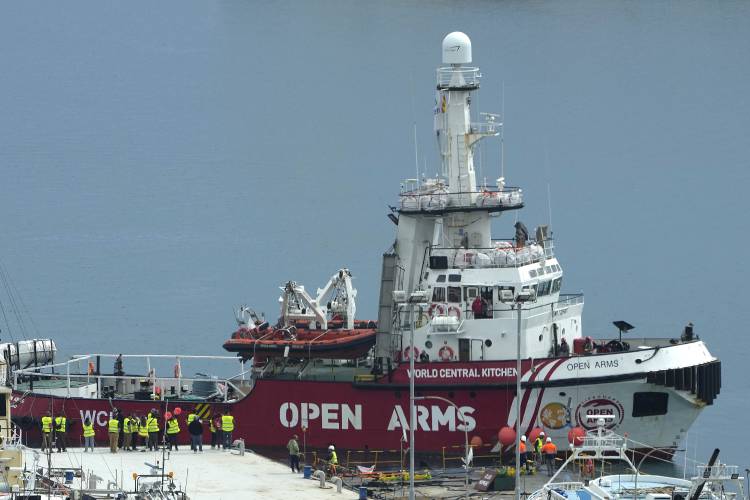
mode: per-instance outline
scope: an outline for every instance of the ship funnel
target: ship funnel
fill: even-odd
[[[444,64],[466,64],[472,62],[472,54],[471,41],[467,35],[459,31],[447,34],[442,43],[442,60]]]

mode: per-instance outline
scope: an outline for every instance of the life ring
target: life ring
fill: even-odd
[[[458,319],[460,320],[461,316],[461,311],[459,307],[454,305],[448,307],[447,311],[447,315],[451,317],[451,312],[454,311],[455,312],[454,316]]]
[[[411,349],[410,347],[406,347],[403,351],[402,355],[402,359],[404,360],[408,360],[410,359]],[[420,352],[418,348],[414,347],[414,351],[415,359],[419,359]]]
[[[441,347],[438,353],[439,358],[443,361],[450,361],[454,359],[454,350],[449,346],[447,345],[443,345],[445,346]]]
[[[436,314],[441,316],[445,314],[445,308],[442,304],[436,303],[432,303],[428,309],[427,313],[430,318],[432,318],[436,315],[433,313],[437,312],[438,313]]]

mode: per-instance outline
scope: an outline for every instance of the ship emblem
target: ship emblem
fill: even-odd
[[[563,403],[553,402],[548,404],[542,409],[540,417],[541,421],[546,428],[553,429],[559,429],[564,427],[570,422],[569,411]]]
[[[579,404],[575,413],[577,424],[582,427],[588,430],[594,430],[597,426],[597,419],[602,416],[606,421],[606,428],[610,429],[614,429],[622,423],[624,416],[624,412],[623,405],[614,398],[602,396],[595,396]]]

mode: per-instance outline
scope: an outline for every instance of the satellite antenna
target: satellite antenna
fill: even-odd
[[[619,320],[613,322],[614,326],[618,329],[619,333],[619,340],[621,344],[622,342],[622,336],[623,332],[626,333],[635,328],[634,326],[626,322],[626,321]]]

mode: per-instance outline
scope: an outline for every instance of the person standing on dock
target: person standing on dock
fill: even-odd
[[[67,420],[64,415],[60,415],[54,418],[55,426],[54,425],[55,434],[55,439],[57,447],[57,452],[67,451],[66,446],[66,428]]]
[[[556,456],[557,452],[557,448],[552,441],[550,437],[547,437],[546,441],[542,448],[542,452],[545,460],[548,475],[552,476],[554,472],[554,463]]]
[[[110,453],[117,453],[119,436],[120,432],[120,422],[115,415],[111,414],[107,427],[108,427],[108,433],[110,448]]]
[[[545,434],[542,430],[534,441],[534,446],[535,462],[539,463],[540,465],[544,463],[543,458],[542,448],[545,443]]]
[[[232,434],[235,426],[234,422],[234,418],[231,414],[230,410],[226,408],[224,413],[221,418],[221,426],[223,441],[223,447],[225,450],[231,448],[232,444]]]
[[[287,448],[289,452],[289,460],[291,469],[293,473],[300,473],[299,464],[299,452],[298,435],[294,434],[287,444]]]
[[[179,432],[180,432],[179,422],[176,415],[170,415],[172,416],[167,418],[166,427],[167,440],[168,444],[168,448],[171,452],[173,445],[175,451],[178,451],[178,444],[177,444]]]
[[[87,452],[90,448],[93,453],[95,445],[95,438],[94,440],[95,433],[94,429],[93,424],[88,416],[84,421],[82,425],[84,442],[84,452]]]
[[[130,441],[131,445],[130,449],[133,451],[136,451],[138,439],[138,433],[140,425],[140,420],[137,415],[133,413],[131,416],[130,425],[131,437]]]
[[[142,416],[139,423],[138,428],[138,437],[140,441],[144,447],[144,451],[148,450],[149,442],[149,434],[148,429],[147,418]],[[137,445],[134,440],[134,449],[137,449]]]
[[[122,449],[126,451],[130,450],[132,444],[132,440],[131,429],[133,418],[129,415],[125,416],[122,422],[123,426],[123,438]]]
[[[334,445],[329,445],[328,450],[329,450],[328,459],[328,465],[330,470],[331,476],[336,476],[336,469],[338,464],[338,460]]]
[[[190,435],[191,439],[191,448],[196,454],[199,450],[202,454],[202,450],[203,422],[197,415],[192,415],[195,417],[188,423],[188,431]],[[190,416],[187,417],[190,419]]]
[[[41,451],[43,452],[47,449],[52,450],[52,427],[53,421],[51,412],[47,411],[41,420],[42,428],[42,442]]]
[[[149,451],[158,449],[158,444],[159,424],[157,418],[159,413],[154,409],[149,413],[147,417],[148,445]]]
[[[519,444],[519,450],[520,458],[519,469],[526,469],[527,465],[527,450],[526,443],[527,439],[525,435],[522,435]]]
[[[209,419],[209,423],[211,436],[211,449],[221,446],[221,433],[220,429],[221,423],[220,415],[215,415]]]

